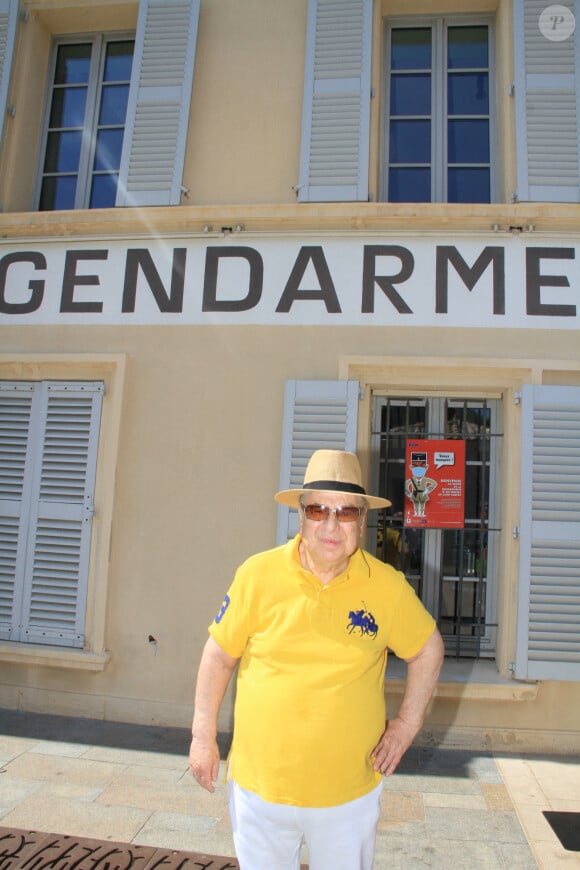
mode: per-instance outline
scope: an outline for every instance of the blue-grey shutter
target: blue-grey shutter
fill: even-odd
[[[32,464],[33,440],[30,436],[34,390],[32,384],[13,382],[1,382],[0,387],[0,638],[6,640],[15,639],[20,621],[22,589],[26,551],[28,516],[32,476],[30,472]]]
[[[83,647],[94,490],[103,387],[102,383],[62,382],[2,383],[0,390],[0,636],[15,641],[74,647]]]
[[[279,490],[302,486],[308,460],[314,451],[320,449],[336,449],[356,452],[359,390],[358,381],[289,380],[285,388],[283,430]],[[282,544],[298,532],[298,515],[296,510],[279,504],[278,517],[277,544]]]
[[[580,681],[580,387],[534,386],[524,387],[522,399],[522,468],[519,593],[516,676],[523,679]]]
[[[11,70],[16,32],[19,5],[18,0],[0,0],[0,147],[2,143],[3,133],[7,110],[7,104]]]
[[[135,50],[120,171],[117,205],[177,205],[180,201],[194,67],[200,4],[200,0],[140,0]]]
[[[580,202],[580,134],[579,115],[580,83],[578,25],[575,32],[563,40],[548,39],[539,28],[540,16],[551,5],[542,0],[514,0],[516,131],[517,155],[517,194],[520,201]],[[577,0],[559,0],[558,5],[566,8],[578,18]]]
[[[28,642],[77,647],[83,647],[90,546],[94,498],[94,489],[103,385],[99,383],[44,383],[42,387],[39,414],[39,444],[33,484],[34,507],[31,511],[23,595],[21,639]]]
[[[369,157],[372,27],[372,0],[309,0],[299,191],[300,201],[367,201],[369,189]]]

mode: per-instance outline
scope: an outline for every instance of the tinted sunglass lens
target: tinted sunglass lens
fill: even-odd
[[[327,520],[331,512],[334,513],[338,522],[345,523],[353,522],[359,519],[360,515],[360,508],[353,506],[348,506],[332,509],[327,506],[314,504],[304,506],[304,512],[307,519],[319,522]]]
[[[351,506],[345,506],[347,507],[338,508],[336,511],[336,515],[339,522],[354,522],[359,518],[360,514],[359,508]]]

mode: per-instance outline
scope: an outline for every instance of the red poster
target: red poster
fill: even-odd
[[[407,439],[406,450],[405,507],[404,522],[406,527],[439,528],[456,528],[464,526],[465,448],[465,441],[452,439],[429,440]]]

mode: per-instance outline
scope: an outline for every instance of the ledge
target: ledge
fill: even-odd
[[[100,653],[84,650],[78,650],[62,647],[38,645],[29,645],[14,643],[0,643],[0,662],[7,662],[15,664],[41,666],[95,672],[103,671],[111,657],[111,653],[107,651]]]
[[[451,699],[497,701],[534,701],[537,697],[540,683],[535,682],[524,682],[502,676],[498,671],[494,661],[488,660],[473,661],[469,660],[460,661],[448,659],[444,663],[439,681],[434,694],[434,698]],[[389,657],[385,690],[403,694],[405,684],[406,664],[400,660]]]
[[[250,233],[314,232],[319,236],[326,231],[403,234],[414,231],[431,231],[519,233],[533,236],[534,232],[578,232],[580,216],[580,203],[536,203],[454,204],[444,203],[404,204],[346,202],[342,203],[300,203],[135,207],[86,210],[27,212],[5,212],[0,214],[0,240],[32,239],[113,238],[151,237],[153,230],[156,236],[231,235],[239,239]]]

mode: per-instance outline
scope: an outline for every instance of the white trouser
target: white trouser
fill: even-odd
[[[255,794],[242,788],[229,780],[229,799],[234,841],[241,870],[299,870],[301,841],[304,837],[308,849],[310,870],[372,870],[376,835],[376,828],[380,813],[382,782],[370,793],[350,802],[326,808],[305,808],[266,802]]]

